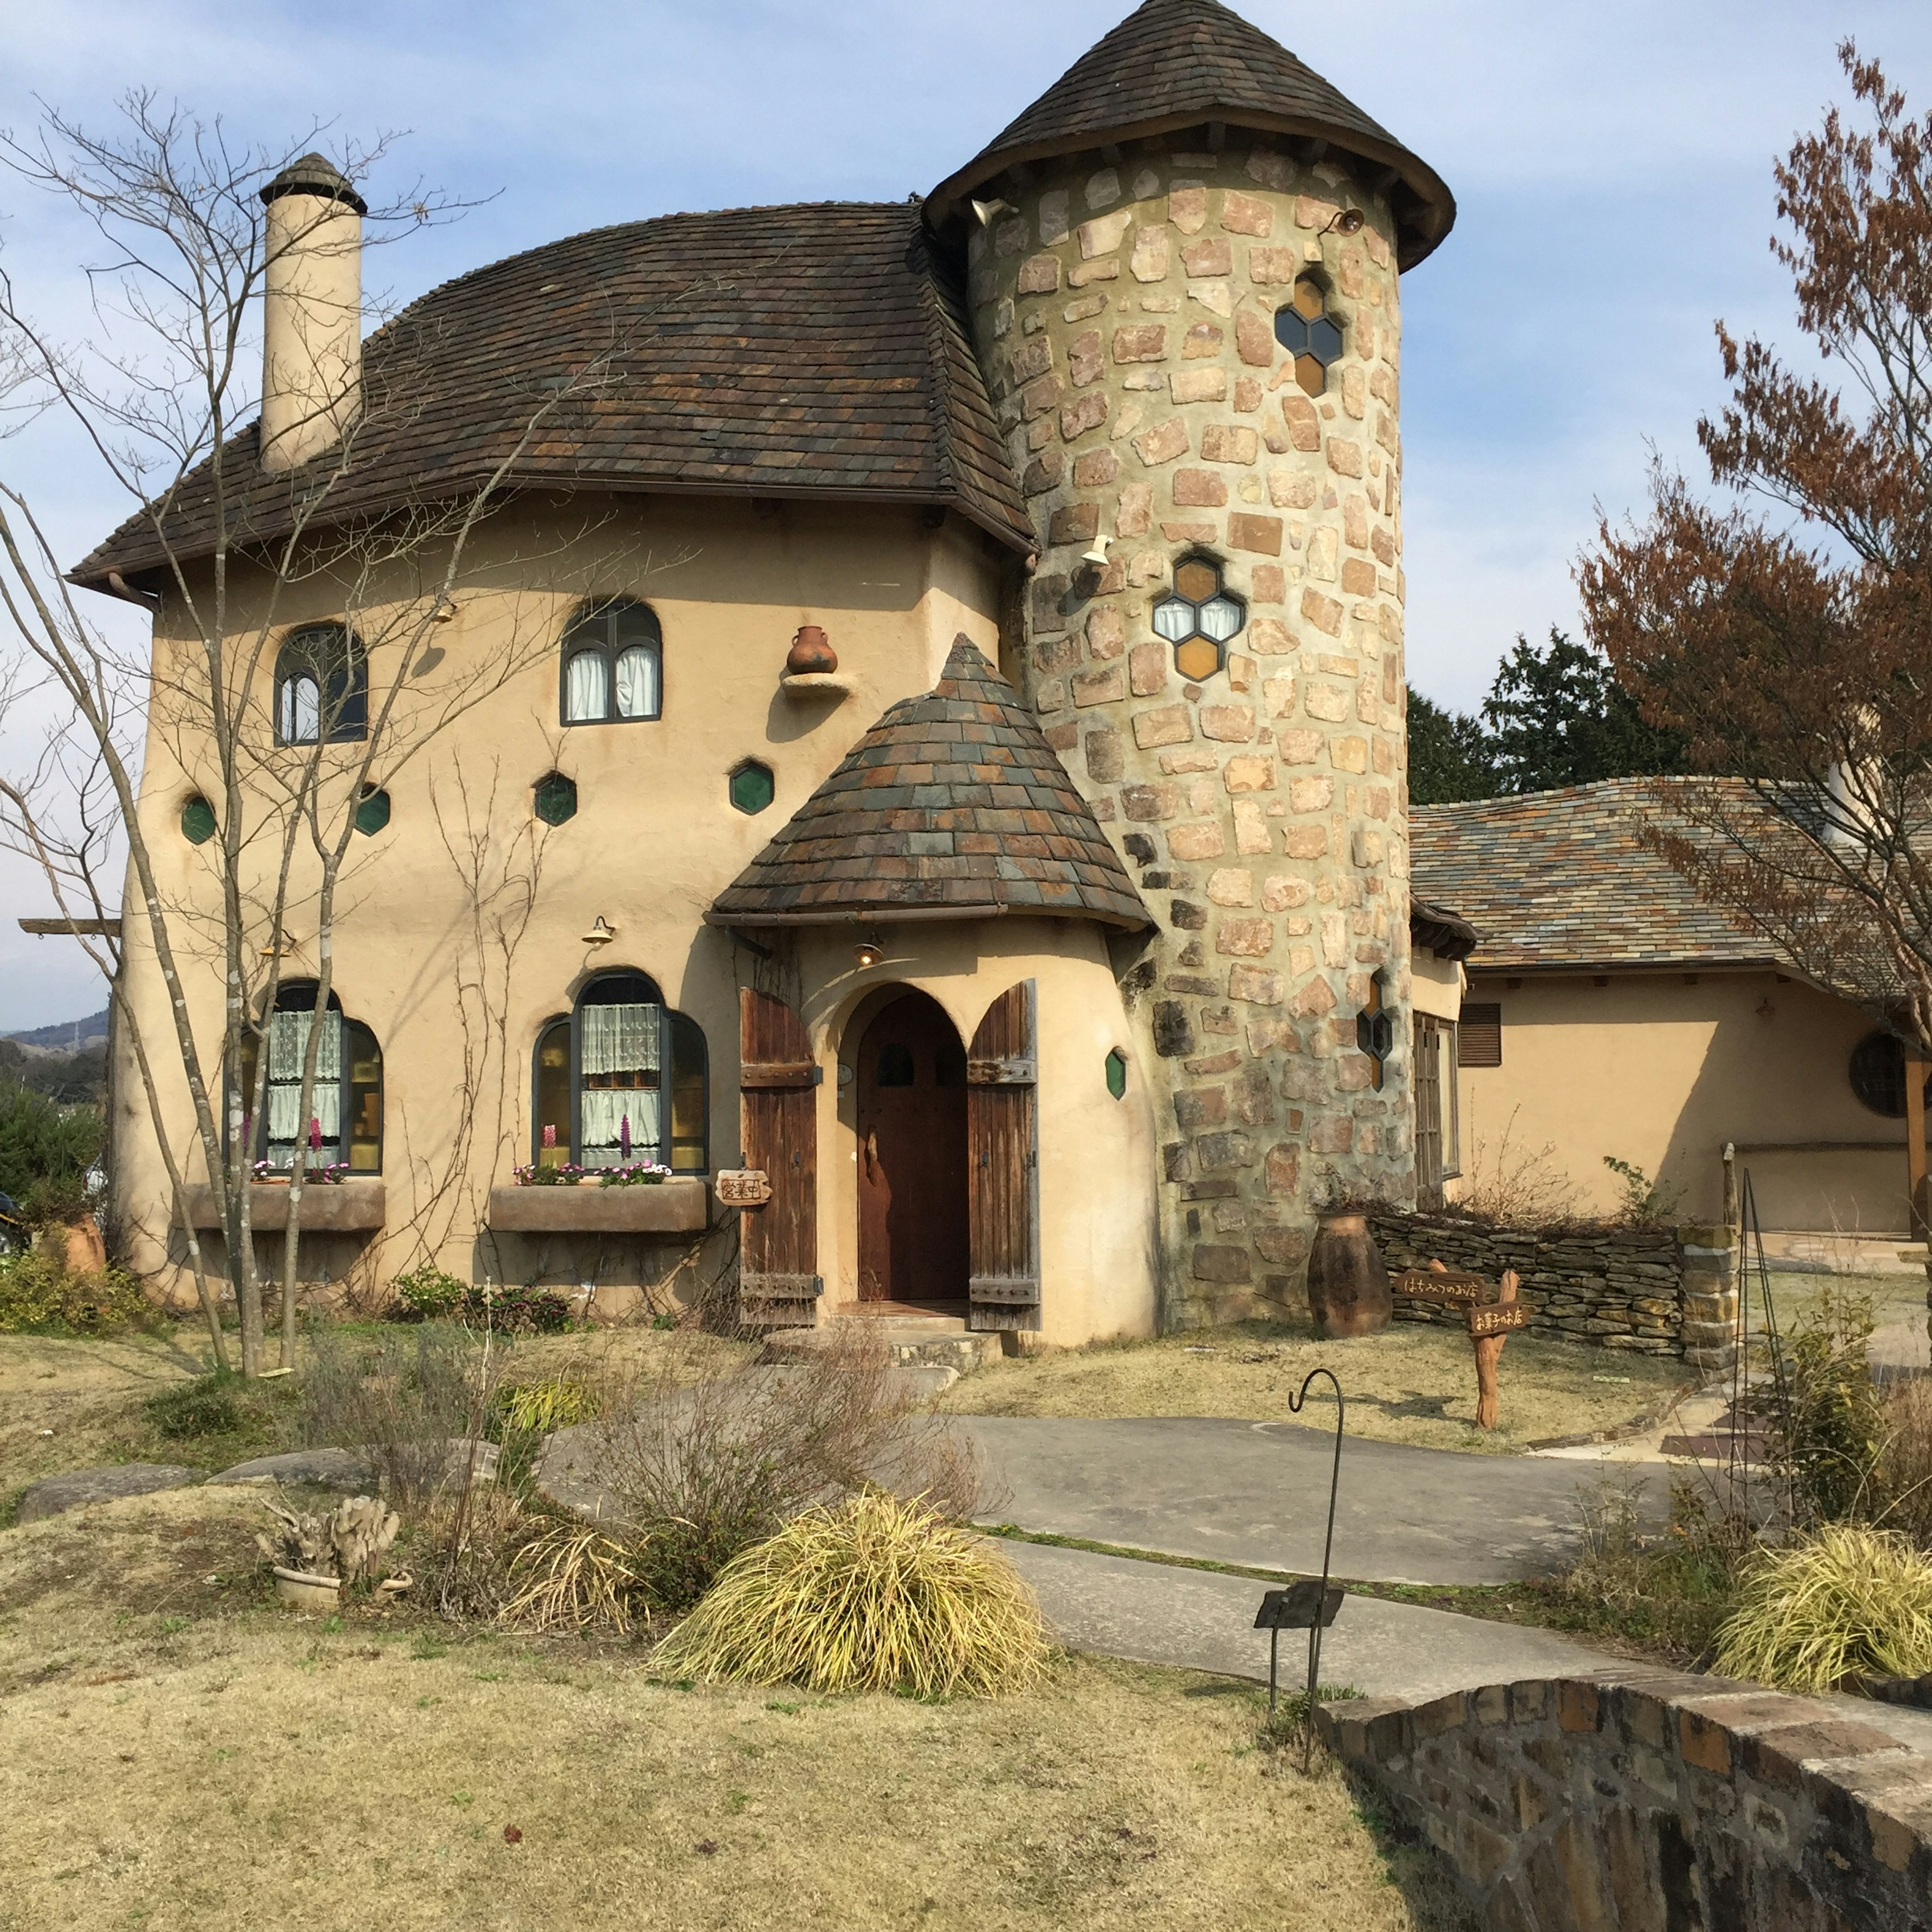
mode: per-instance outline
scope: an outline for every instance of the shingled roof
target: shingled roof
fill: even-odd
[[[706,914],[715,926],[824,924],[850,919],[1027,914],[1083,918],[1136,930],[1154,923],[1119,858],[1020,698],[964,636],[958,638],[932,692],[893,704]]]
[[[260,469],[254,424],[232,442],[225,467],[235,539],[266,542],[287,531],[298,493],[328,481],[328,521],[472,490],[506,460],[547,399],[554,414],[512,466],[508,481],[525,485],[904,501],[953,507],[1022,552],[1036,547],[971,348],[953,275],[925,232],[916,205],[830,203],[664,217],[576,236],[484,268],[427,294],[364,344],[363,384],[370,406],[339,479],[330,457],[280,476]],[[92,584],[162,566],[166,554],[145,512],[124,525],[74,570],[74,580]],[[188,478],[166,514],[169,540],[182,556],[206,553],[214,535],[212,465]]]
[[[1148,0],[1094,46],[968,165],[935,188],[928,202],[928,218],[938,224],[956,211],[968,196],[1011,166],[1216,122],[1326,143],[1394,171],[1400,265],[1406,268],[1425,257],[1448,234],[1456,215],[1454,197],[1436,172],[1286,49],[1216,0]]]
[[[1690,884],[1638,840],[1639,826],[1660,814],[1653,778],[1628,778],[1507,798],[1412,808],[1410,828],[1412,887],[1418,897],[1453,908],[1480,932],[1471,970],[1583,969],[1635,965],[1785,964],[1768,940],[1736,914],[1700,899]]]

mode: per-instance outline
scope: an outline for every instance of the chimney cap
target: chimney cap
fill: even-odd
[[[304,194],[341,202],[352,208],[358,216],[367,214],[367,204],[346,178],[323,155],[312,152],[286,166],[259,194],[265,206],[286,195]]]

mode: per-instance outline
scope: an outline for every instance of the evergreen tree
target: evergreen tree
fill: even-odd
[[[1494,796],[1498,789],[1490,749],[1480,718],[1439,706],[1412,687],[1408,694],[1408,785],[1412,805],[1436,805]]]

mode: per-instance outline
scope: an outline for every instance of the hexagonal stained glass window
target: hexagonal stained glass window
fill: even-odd
[[[536,815],[548,825],[560,826],[574,816],[578,807],[578,789],[573,781],[562,774],[554,772],[538,782],[534,789],[533,800]]]
[[[1274,326],[1276,339],[1292,357],[1298,386],[1311,395],[1321,394],[1325,388],[1328,368],[1342,357],[1344,345],[1340,323],[1327,312],[1325,290],[1312,276],[1304,276],[1297,281],[1290,304],[1276,312]]]
[[[1173,592],[1156,604],[1150,620],[1156,634],[1174,645],[1175,668],[1191,682],[1203,682],[1222,668],[1225,644],[1240,631],[1246,621],[1244,602],[1222,590],[1221,568],[1210,560],[1192,556],[1176,566]]]
[[[386,790],[369,786],[364,789],[354,814],[356,830],[365,836],[372,836],[385,829],[391,820],[391,800]]]
[[[1126,1057],[1120,1049],[1116,1048],[1109,1051],[1105,1059],[1104,1067],[1106,1084],[1111,1096],[1117,1100],[1123,1099],[1126,1090],[1128,1066]]]
[[[772,804],[775,796],[775,776],[770,767],[753,759],[741,764],[730,772],[728,782],[728,796],[733,807],[748,815],[761,812]]]
[[[191,844],[201,844],[213,837],[218,828],[216,814],[211,802],[203,797],[197,796],[190,799],[183,806],[179,822],[183,835]]]

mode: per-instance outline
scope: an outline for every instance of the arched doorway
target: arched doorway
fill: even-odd
[[[926,994],[908,991],[884,1006],[867,1026],[856,1058],[856,1119],[859,1146],[859,1288],[860,1300],[963,1312],[968,1303],[969,1270],[967,1157],[967,1055],[956,1029],[939,1004]]]

